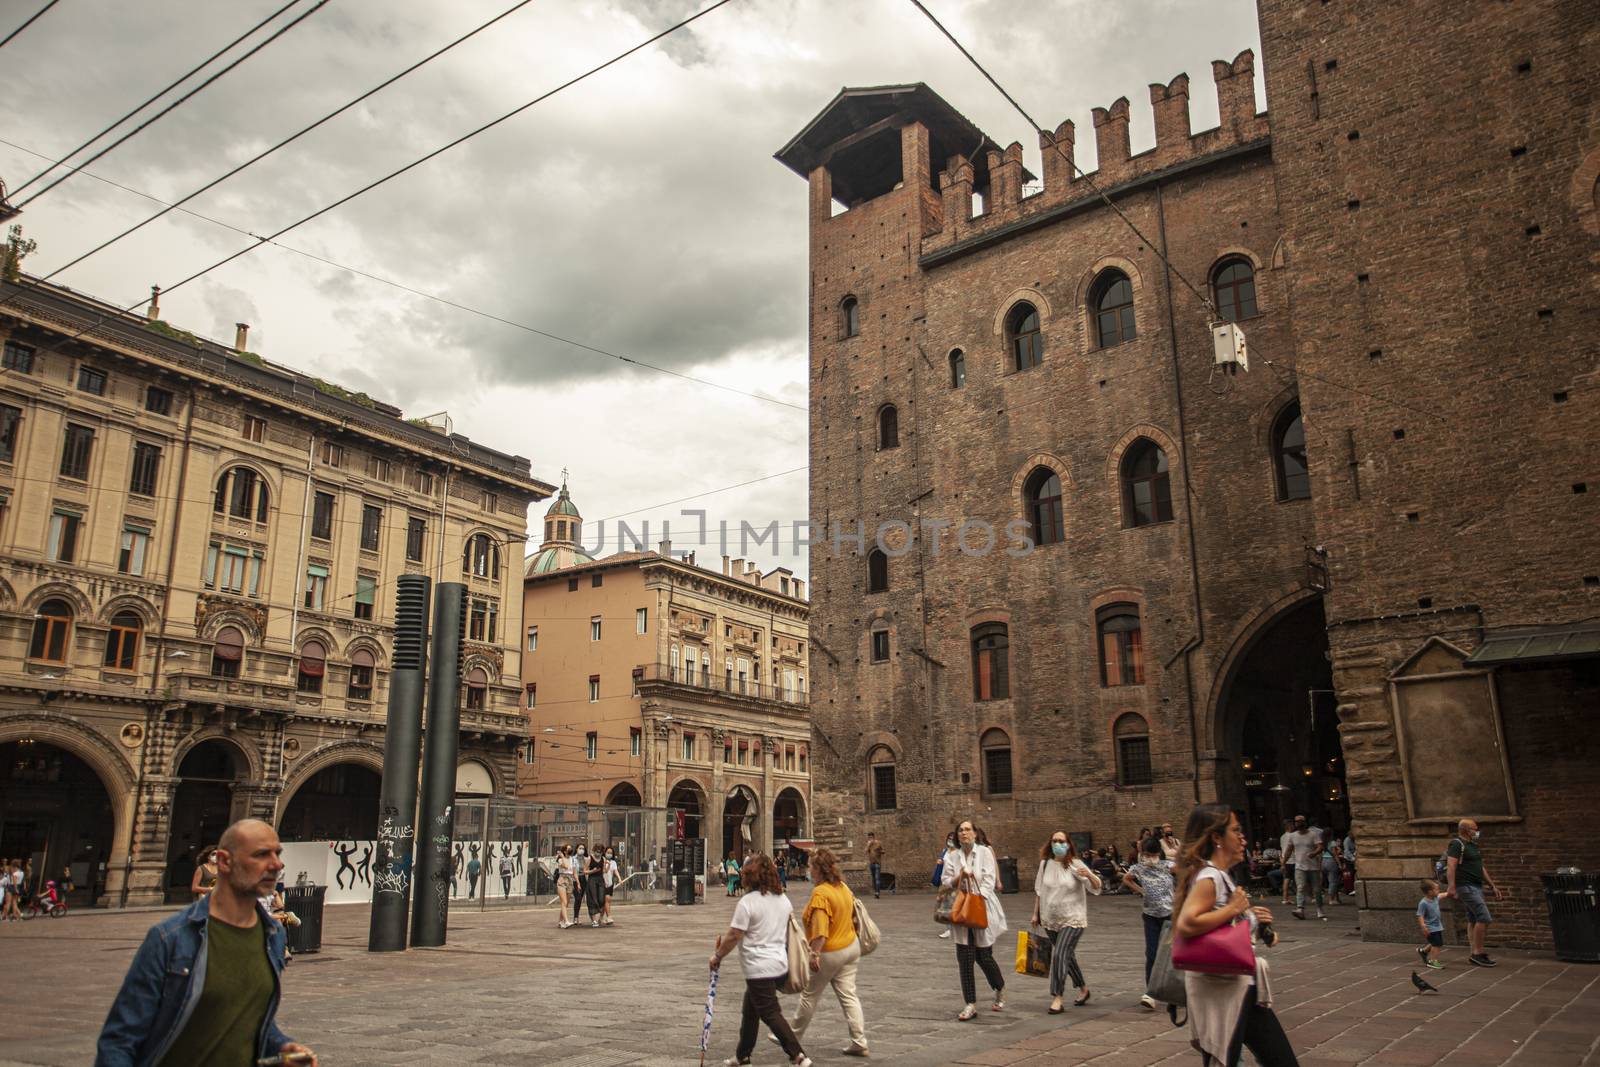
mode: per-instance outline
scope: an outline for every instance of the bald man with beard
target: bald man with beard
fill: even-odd
[[[97,1046],[96,1067],[253,1067],[257,1059],[281,1056],[280,1062],[316,1066],[316,1054],[289,1039],[275,1024],[286,951],[285,930],[262,905],[259,898],[272,895],[283,866],[278,834],[267,822],[246,818],[226,828],[216,850],[217,882],[212,892],[151,929],[136,954],[104,1024]]]

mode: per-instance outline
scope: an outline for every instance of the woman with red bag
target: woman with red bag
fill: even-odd
[[[1236,1067],[1243,1047],[1249,1047],[1261,1067],[1298,1067],[1298,1061],[1278,1019],[1271,1009],[1271,993],[1264,961],[1255,961],[1253,973],[1240,973],[1246,966],[1230,966],[1223,958],[1238,955],[1235,919],[1247,923],[1251,931],[1271,925],[1272,915],[1266,907],[1252,907],[1245,891],[1237,888],[1227,871],[1242,860],[1246,844],[1244,832],[1232,810],[1222,803],[1197,806],[1189,815],[1177,869],[1173,965],[1184,972],[1189,1022],[1195,1045],[1202,1053],[1204,1067]],[[1227,949],[1206,941],[1228,939]]]
[[[942,876],[942,892],[957,894],[950,914],[965,1005],[957,1021],[970,1021],[977,1013],[974,963],[981,967],[994,995],[992,1010],[1001,1011],[1004,1007],[1004,977],[993,956],[992,946],[1008,929],[1006,919],[996,892],[998,869],[996,859],[983,834],[970,820],[963,820],[957,829],[959,848],[947,855]]]

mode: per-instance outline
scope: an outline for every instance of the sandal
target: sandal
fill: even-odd
[[[1003,1010],[1005,1005],[1002,996],[997,995],[992,1005],[991,1011],[998,1012]]]
[[[1087,989],[1085,989],[1082,995],[1074,1000],[1074,1006],[1082,1006],[1088,1003],[1092,993]]]
[[[967,1004],[957,1017],[957,1021],[963,1022],[972,1020],[976,1015],[976,1007],[972,1004]]]

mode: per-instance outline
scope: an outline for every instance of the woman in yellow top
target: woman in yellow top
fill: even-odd
[[[854,896],[841,877],[836,856],[828,848],[820,846],[812,850],[809,866],[813,892],[804,912],[803,922],[810,944],[812,973],[807,988],[802,992],[797,1014],[790,1027],[799,1039],[811,1021],[821,992],[830,984],[843,1010],[852,1041],[841,1053],[847,1056],[866,1057],[868,1052],[863,1013],[856,991],[856,971],[861,954],[853,919]]]

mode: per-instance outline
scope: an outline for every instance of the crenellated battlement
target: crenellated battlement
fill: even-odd
[[[1247,49],[1230,61],[1213,61],[1212,70],[1219,106],[1219,124],[1210,129],[1192,133],[1189,110],[1190,84],[1188,74],[1179,74],[1168,83],[1148,86],[1156,133],[1155,147],[1134,155],[1129,142],[1130,102],[1126,96],[1092,111],[1098,163],[1086,182],[1075,161],[1076,128],[1070,119],[1041,135],[1043,191],[1022,196],[1022,148],[1015,142],[1002,151],[988,150],[977,162],[958,154],[947,159],[937,178],[943,204],[942,228],[923,237],[924,256],[1095,194],[1093,189],[1106,190],[1163,170],[1266,139],[1270,133],[1267,114],[1255,112],[1255,56]]]

